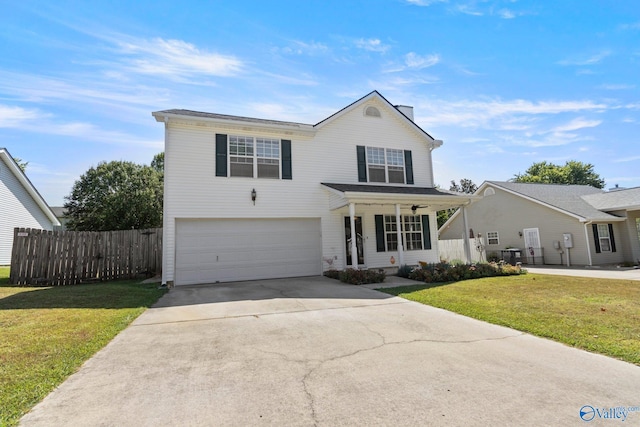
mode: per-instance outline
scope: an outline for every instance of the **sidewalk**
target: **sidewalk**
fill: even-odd
[[[595,278],[631,280],[640,280],[640,269],[626,268],[591,267],[577,267],[555,266],[546,265],[542,266],[533,266],[527,265],[523,266],[529,273],[556,275],[571,276]]]

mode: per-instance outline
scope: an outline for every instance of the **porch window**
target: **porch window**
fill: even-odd
[[[386,248],[387,251],[396,251],[398,242],[397,241],[397,227],[396,216],[386,215],[385,214],[384,221],[385,238]]]
[[[404,250],[408,251],[413,250],[423,250],[423,244],[422,221],[420,216],[406,215],[401,217],[402,225],[401,235],[404,245]],[[396,251],[398,248],[397,233],[397,226],[396,217],[393,215],[384,215],[385,246],[387,251]]]
[[[495,232],[487,232],[487,244],[490,245],[499,245],[499,236],[497,231],[493,231]]]

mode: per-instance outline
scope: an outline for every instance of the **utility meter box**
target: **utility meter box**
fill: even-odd
[[[573,248],[573,243],[572,234],[570,233],[564,233],[563,235],[564,247],[568,249],[571,248]]]

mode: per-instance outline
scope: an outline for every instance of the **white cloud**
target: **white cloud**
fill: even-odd
[[[631,84],[603,84],[599,86],[598,87],[598,88],[608,90],[626,90],[635,89],[637,85]]]
[[[585,128],[595,127],[601,124],[603,122],[600,120],[587,120],[583,118],[576,118],[563,125],[557,126],[552,129],[551,132],[564,132],[573,131]]]
[[[357,48],[365,50],[374,52],[385,53],[391,46],[383,44],[380,39],[365,39],[362,38],[355,40],[354,44]]]
[[[640,21],[637,22],[629,24],[623,24],[619,26],[620,29],[625,30],[639,30],[640,28]]]
[[[429,6],[436,3],[444,3],[449,1],[447,0],[406,0],[408,4],[412,4],[418,6]]]
[[[473,16],[483,16],[484,14],[483,12],[479,11],[469,4],[457,4],[454,10],[460,13]]]
[[[329,47],[325,44],[318,42],[313,41],[308,43],[306,42],[294,40],[289,46],[283,48],[277,49],[285,54],[302,55],[309,55],[324,54],[330,51]]]
[[[35,109],[27,109],[19,107],[0,104],[0,128],[20,128],[26,123],[46,117],[47,116]]]
[[[507,9],[502,9],[498,11],[498,16],[499,16],[504,19],[512,19],[516,17],[517,15],[514,11]]]
[[[181,40],[156,38],[151,40],[135,39],[128,41],[121,40],[117,42],[121,53],[127,57],[124,61],[128,64],[128,70],[144,74],[162,75],[168,77],[174,76],[180,78],[187,76],[202,75],[224,77],[233,76],[242,72],[245,64],[235,56],[221,54],[199,49],[194,45]]]
[[[614,160],[612,161],[616,163],[629,162],[639,160],[640,160],[640,156],[632,156],[630,157],[625,157]]]
[[[568,65],[583,66],[592,65],[600,63],[602,60],[611,55],[611,51],[604,51],[585,57],[575,57],[562,60],[557,62],[558,64],[568,66]]]
[[[412,69],[421,69],[430,67],[435,65],[440,62],[440,55],[436,54],[421,56],[413,52],[411,52],[405,55],[405,64],[407,68]]]

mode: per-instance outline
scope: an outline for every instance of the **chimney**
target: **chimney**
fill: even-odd
[[[414,121],[414,117],[413,108],[412,106],[396,105],[395,108],[405,115],[407,117],[412,121]]]

